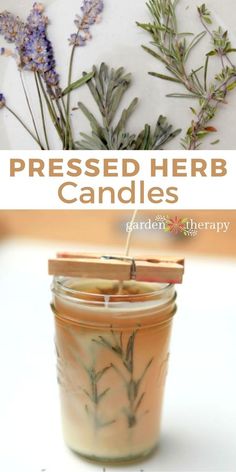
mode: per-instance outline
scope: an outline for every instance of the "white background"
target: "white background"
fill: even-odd
[[[236,323],[235,278],[236,264],[226,260],[202,259],[187,258],[184,285],[178,287],[178,310],[174,323],[169,371],[164,409],[161,444],[155,455],[141,464],[115,468],[107,467],[107,471],[160,472],[236,472],[235,438],[236,434],[236,402],[235,362],[236,356],[235,333]],[[1,447],[0,470],[4,472],[66,472],[102,472],[102,467],[84,462],[65,448],[61,434],[60,413],[56,380],[53,316],[49,309],[50,292],[49,287],[50,281],[47,275],[47,260],[59,247],[15,241],[10,241],[0,246],[1,325],[0,338],[0,369],[1,373],[0,410]],[[80,250],[98,250],[84,247]]]
[[[94,63],[98,65],[103,61],[116,68],[123,66],[133,74],[133,85],[127,93],[123,101],[124,107],[136,96],[140,98],[140,102],[136,112],[129,122],[129,128],[137,133],[148,122],[153,125],[160,113],[166,115],[175,128],[183,127],[183,135],[193,117],[188,107],[195,105],[193,101],[166,98],[165,94],[184,91],[176,84],[159,80],[148,75],[149,71],[165,72],[160,63],[141,49],[141,44],[147,44],[150,40],[149,35],[137,28],[135,21],[149,21],[148,11],[145,4],[145,0],[104,0],[105,6],[102,23],[92,28],[93,40],[84,48],[77,50],[74,79],[79,78],[84,70],[90,71]],[[46,12],[51,21],[49,35],[55,48],[58,70],[62,78],[62,85],[66,85],[69,51],[67,39],[74,30],[73,22],[75,13],[79,13],[80,5],[83,0],[44,0],[47,7]],[[9,105],[20,113],[21,117],[30,122],[14,60],[0,57],[0,91],[5,93]],[[0,149],[34,149],[34,144],[31,138],[19,127],[6,111],[2,110],[0,114]],[[213,124],[219,129],[220,142],[214,149],[236,149],[235,120],[236,92],[233,91],[227,103],[219,113]],[[236,23],[235,0],[207,0],[207,5],[214,13],[216,26],[220,24],[224,29],[228,29],[234,48],[236,44]],[[182,31],[187,31],[198,33],[202,31],[202,27],[199,23],[196,7],[203,2],[196,0],[180,0],[178,8],[180,27]],[[10,10],[24,18],[26,18],[34,0],[0,0],[0,11],[6,9]],[[197,68],[204,63],[206,51],[210,48],[208,39],[204,39],[191,57],[191,66]],[[96,108],[86,86],[74,94],[72,101],[73,107],[79,100],[84,102],[96,113]],[[81,112],[74,112],[74,118],[75,128],[78,135],[80,131],[89,131],[88,123],[83,117]],[[35,113],[38,108],[34,84],[31,78],[30,74],[26,74],[26,82]],[[169,143],[167,149],[181,149],[178,136],[173,142]],[[57,149],[59,144],[53,131],[50,140],[52,149]],[[204,142],[204,147],[212,150],[211,142],[219,137],[215,135]],[[236,53],[231,57],[236,63]],[[0,37],[0,46],[5,44]]]

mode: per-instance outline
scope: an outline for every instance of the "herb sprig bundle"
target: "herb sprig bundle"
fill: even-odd
[[[109,67],[103,63],[98,70],[94,65],[93,72],[93,77],[87,84],[101,114],[101,124],[82,102],[77,105],[90,122],[91,130],[91,135],[81,133],[82,140],[76,143],[78,149],[89,150],[154,150],[158,149],[179,134],[181,130],[177,130],[173,131],[171,125],[169,125],[165,117],[160,116],[153,131],[149,124],[146,124],[143,130],[137,135],[127,131],[127,123],[130,117],[133,113],[138,103],[138,99],[134,98],[127,108],[123,110],[116,123],[114,123],[117,116],[119,107],[124,94],[130,86],[132,78],[131,74],[126,74],[123,68],[109,70]],[[85,78],[88,73],[84,73]]]
[[[115,127],[113,122],[122,98],[130,84],[131,78],[130,74],[125,74],[122,68],[110,72],[107,66],[103,64],[98,72],[95,66],[93,71],[85,74],[73,82],[73,73],[76,49],[84,47],[91,38],[91,28],[99,21],[104,8],[104,2],[100,0],[83,0],[80,15],[76,15],[75,22],[76,32],[70,35],[69,40],[70,52],[67,83],[62,87],[61,78],[57,72],[54,48],[48,36],[48,28],[49,20],[45,14],[44,7],[41,3],[34,3],[29,15],[25,21],[7,11],[0,13],[0,34],[14,49],[0,48],[0,55],[14,58],[17,63],[29,116],[30,124],[26,123],[15,109],[12,109],[3,93],[0,93],[0,109],[6,109],[23,127],[37,144],[41,150],[50,149],[50,137],[48,131],[48,121],[51,120],[64,150],[83,149],[95,150],[106,149],[158,149],[178,134],[179,130],[172,132],[172,128],[161,115],[153,132],[148,124],[138,135],[127,133],[126,125],[137,104],[138,99],[134,99],[130,105],[122,114],[119,121]],[[95,99],[102,115],[103,123],[101,127],[93,115],[89,112],[85,105],[80,104],[80,108],[89,120],[92,128],[92,136],[83,135],[83,140],[79,143],[74,140],[79,133],[73,126],[71,99],[71,93],[82,86],[89,81],[89,88]],[[36,119],[30,97],[25,84],[25,74],[32,74],[40,112],[41,121]]]
[[[0,109],[6,108],[31,136],[41,149],[50,149],[46,111],[52,122],[64,149],[74,149],[73,129],[71,121],[70,94],[81,86],[94,75],[90,73],[73,82],[72,76],[76,49],[85,45],[91,37],[91,28],[99,19],[104,7],[102,0],[83,0],[81,11],[81,16],[77,15],[75,20],[76,32],[70,35],[69,42],[71,49],[69,65],[68,80],[66,87],[62,88],[60,77],[56,69],[56,63],[53,45],[48,36],[48,27],[49,21],[44,11],[44,6],[40,3],[34,3],[29,15],[25,21],[7,11],[0,13],[0,34],[15,49],[0,48],[0,56],[12,57],[16,60],[21,79],[22,85],[32,127],[24,122],[16,111],[9,107],[4,95],[0,93]],[[40,128],[35,117],[30,99],[30,95],[27,91],[24,80],[25,73],[31,73],[34,79],[41,116],[43,135],[41,135]]]
[[[188,41],[188,37],[193,33],[181,33],[178,28],[177,14],[176,9],[178,0],[149,0],[147,5],[153,21],[149,23],[137,23],[139,27],[151,34],[153,48],[142,46],[145,50],[159,61],[165,65],[169,75],[156,72],[149,72],[153,76],[168,81],[177,83],[185,87],[186,93],[171,93],[167,97],[196,99],[200,107],[190,107],[194,116],[182,142],[183,148],[193,150],[198,149],[205,137],[218,130],[210,124],[222,104],[226,104],[227,95],[236,87],[236,68],[229,56],[236,51],[231,44],[228,33],[220,27],[216,30],[211,29],[212,21],[211,14],[204,3],[197,9],[200,21],[204,30]],[[189,55],[207,33],[210,37],[211,45],[211,50],[204,55],[201,65],[193,70],[189,69]],[[209,78],[209,70],[210,60],[214,57],[219,59],[220,69],[213,79]]]

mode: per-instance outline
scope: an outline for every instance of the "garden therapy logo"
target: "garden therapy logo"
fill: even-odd
[[[212,231],[218,233],[225,233],[229,231],[230,226],[230,222],[224,221],[196,221],[192,218],[182,217],[177,216],[171,217],[163,215],[157,215],[153,220],[150,218],[144,221],[130,221],[126,223],[126,232],[139,231],[157,231],[167,233],[171,235],[176,236],[182,235],[186,237],[195,237],[202,231]]]
[[[170,218],[167,216],[157,216],[155,219],[156,222],[162,222],[163,224],[163,228],[164,232],[169,233],[171,233],[175,235],[182,234],[185,236],[189,236],[193,237],[197,235],[198,231],[195,229],[191,228],[191,222],[192,221],[187,218],[180,218],[176,216],[177,217]]]

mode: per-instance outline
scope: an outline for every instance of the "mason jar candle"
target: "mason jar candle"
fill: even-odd
[[[116,463],[141,459],[153,451],[159,442],[161,417],[164,389],[169,357],[169,348],[172,320],[176,310],[176,299],[175,286],[171,284],[139,282],[130,280],[121,284],[117,281],[71,277],[54,277],[52,288],[52,307],[55,317],[57,361],[58,365],[58,379],[60,390],[62,423],[65,442],[73,451],[90,460]]]

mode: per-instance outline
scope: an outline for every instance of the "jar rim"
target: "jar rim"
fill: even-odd
[[[76,280],[80,281],[84,280],[88,281],[93,279],[81,278],[75,277],[69,277],[57,276],[53,278],[52,288],[51,286],[52,292],[58,292],[62,295],[69,299],[75,300],[74,296],[76,295],[76,299],[80,295],[84,297],[89,295],[90,301],[91,302],[96,298],[97,303],[99,299],[104,304],[104,298],[108,297],[108,296],[112,297],[114,303],[117,299],[120,302],[124,302],[131,298],[135,301],[139,299],[141,295],[143,300],[147,300],[156,296],[160,296],[173,288],[174,284],[170,283],[166,283],[146,282],[132,281],[136,283],[143,285],[152,286],[150,285],[158,286],[158,289],[154,289],[149,291],[136,294],[129,293],[125,294],[92,293],[85,290],[80,290],[73,288],[66,284],[67,281],[72,280]],[[98,282],[104,283],[106,279],[94,279]],[[127,282],[133,282],[131,281],[124,281]]]

